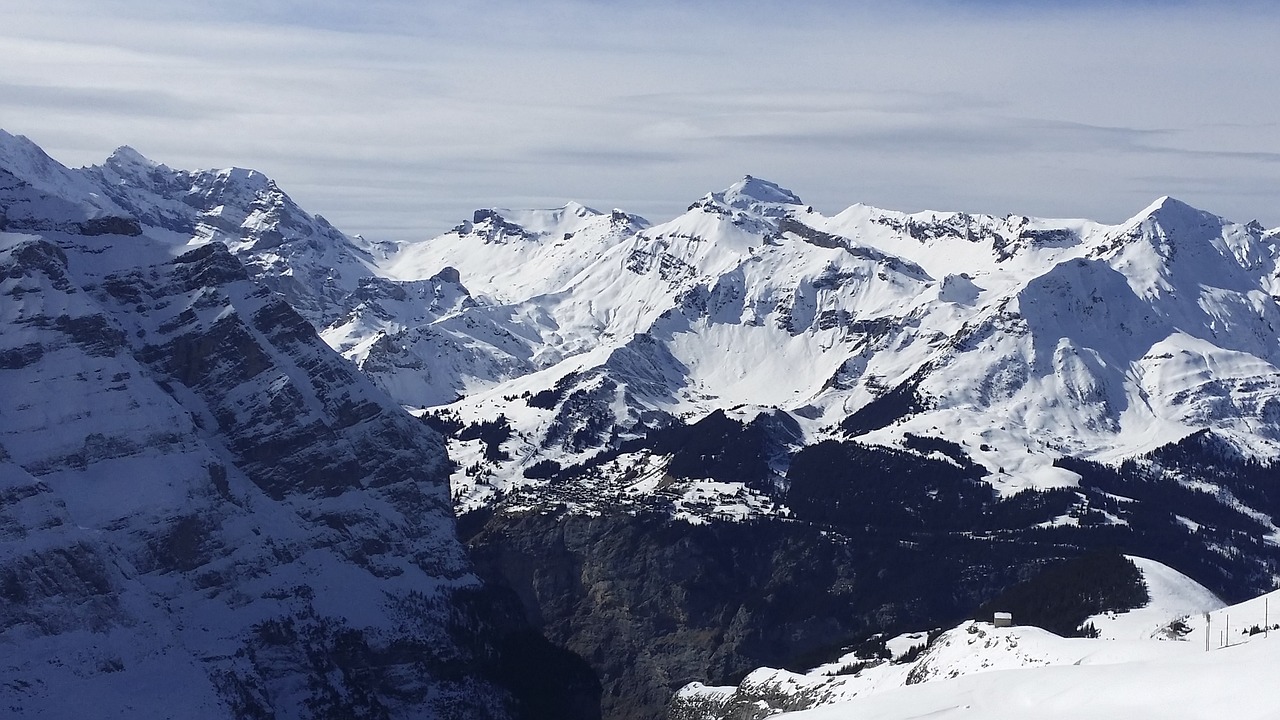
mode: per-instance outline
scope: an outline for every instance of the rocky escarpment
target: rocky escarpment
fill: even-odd
[[[615,719],[659,718],[674,692],[687,683],[731,684],[761,665],[802,667],[859,638],[886,628],[917,626],[927,620],[960,617],[981,599],[1031,570],[1037,558],[1014,543],[997,544],[952,538],[903,543],[881,536],[828,533],[804,524],[773,520],[692,525],[659,515],[528,513],[493,517],[470,542],[479,570],[489,583],[507,586],[519,597],[530,620],[552,641],[584,657],[601,677],[604,717]]]
[[[448,463],[440,437],[404,412],[326,345],[285,301],[251,281],[239,261],[215,242],[166,262],[98,274],[97,268],[124,265],[117,249],[147,250],[146,239],[59,233],[51,238],[0,234],[0,390],[7,401],[0,427],[0,634],[7,649],[0,663],[0,681],[8,712],[64,717],[132,715],[207,718],[594,717],[598,687],[579,659],[552,646],[530,631],[514,601],[481,586],[456,536],[446,483]],[[538,688],[520,671],[525,663],[558,668],[560,681]]]

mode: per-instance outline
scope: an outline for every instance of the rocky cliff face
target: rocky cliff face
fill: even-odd
[[[440,436],[404,411],[320,340],[314,330],[281,296],[256,283],[221,242],[187,251],[144,233],[87,232],[82,225],[25,223],[20,232],[0,232],[0,535],[0,637],[6,648],[0,669],[6,712],[53,717],[173,716],[218,718],[411,717],[501,718],[556,711],[571,717],[593,716],[591,675],[529,631],[514,604],[482,588],[455,533],[446,479],[450,467]],[[512,664],[558,658],[572,689],[558,694],[524,684]],[[12,186],[33,205],[84,207],[25,181]]]
[[[1050,564],[1094,550],[1118,548],[1182,567],[1226,598],[1238,598],[1270,587],[1280,557],[1266,519],[1275,511],[1275,467],[1247,458],[1208,432],[1114,467],[1067,458],[1060,462],[1081,478],[1077,487],[1025,492],[1002,498],[980,479],[981,468],[945,456],[957,448],[932,439],[912,436],[910,451],[892,450],[850,441],[821,443],[796,452],[780,480],[762,457],[750,454],[767,443],[721,419],[652,433],[653,447],[625,444],[627,453],[662,452],[665,472],[652,493],[627,492],[646,468],[618,459],[596,467],[565,468],[544,485],[505,494],[494,506],[459,519],[483,578],[519,596],[527,617],[552,641],[586,658],[603,682],[605,717],[662,718],[674,693],[687,683],[730,686],[759,666],[804,670],[859,645],[873,635],[950,625],[1015,583],[1029,578]],[[690,471],[728,473],[768,491],[755,494],[724,481],[681,477]],[[1197,487],[1222,487],[1219,495]]]
[[[731,685],[758,666],[805,667],[837,651],[845,643],[888,628],[908,628],[941,619],[958,619],[979,601],[1031,572],[1051,551],[951,537],[920,538],[905,544],[876,533],[848,535],[820,532],[805,524],[768,521],[691,525],[657,513],[584,515],[531,512],[495,517],[470,542],[480,572],[491,584],[508,587],[519,597],[529,618],[552,641],[584,657],[601,677],[604,717],[634,719],[662,717],[674,691],[691,682]]]

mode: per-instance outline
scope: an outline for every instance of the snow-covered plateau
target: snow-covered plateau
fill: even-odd
[[[940,212],[904,213],[857,205],[828,216],[777,184],[750,176],[694,200],[682,215],[657,221],[573,203],[545,210],[480,209],[442,236],[392,244],[348,234],[301,208],[272,180],[254,169],[176,170],[121,147],[100,165],[67,169],[26,138],[0,131],[0,641],[0,709],[37,716],[327,717],[661,717],[679,689],[699,682],[713,698],[741,697],[743,676],[828,692],[870,717],[892,717],[893,697],[921,712],[971,713],[1024,699],[1054,716],[1079,711],[1053,689],[1098,684],[1097,702],[1143,701],[1105,678],[1132,670],[1134,684],[1198,668],[1264,706],[1273,696],[1224,678],[1233,662],[1266,662],[1270,641],[1198,654],[1140,636],[1182,613],[1193,636],[1201,605],[1272,592],[1280,573],[1280,231],[1229,220],[1163,196],[1123,223]],[[900,661],[920,628],[953,627],[1029,582],[1082,598],[1073,561],[1134,556],[1152,597],[1136,606],[1120,586],[1046,618],[1074,632],[1087,609],[1094,640],[968,623],[936,638],[910,662],[882,662],[839,677],[757,669],[810,667],[845,648],[880,642]],[[981,667],[1051,664],[1032,685],[968,673]],[[925,661],[965,676],[903,685]],[[1151,707],[1203,707],[1179,693]]]

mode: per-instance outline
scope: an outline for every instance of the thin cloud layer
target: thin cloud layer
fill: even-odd
[[[482,206],[553,206],[571,200],[663,218],[747,172],[781,182],[827,213],[859,201],[904,210],[947,209],[1120,220],[1166,193],[1230,217],[1280,226],[1280,132],[1280,64],[1271,48],[1280,18],[1269,6],[1202,2],[913,2],[882,8],[870,3],[659,3],[636,7],[607,1],[435,3],[231,2],[185,7],[149,0],[51,0],[7,15],[0,34],[7,60],[0,68],[0,127],[29,136],[68,165],[96,163],[121,143],[175,167],[251,166],[275,177],[299,202],[345,229],[372,237],[416,239],[443,231]]]

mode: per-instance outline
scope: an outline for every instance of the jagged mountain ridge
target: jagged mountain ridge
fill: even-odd
[[[802,418],[810,441],[826,437],[837,423],[873,442],[898,445],[906,432],[956,439],[1005,492],[1070,483],[1050,465],[1060,454],[1117,458],[1145,451],[1210,426],[1252,453],[1275,455],[1276,362],[1275,243],[1257,224],[1237,225],[1164,197],[1123,225],[942,214],[907,215],[859,207],[825,219],[781,189],[753,178],[697,202],[681,218],[644,229],[610,246],[565,289],[506,305],[549,367],[462,400],[453,407],[468,422],[505,414],[516,430],[511,463],[492,467],[488,486],[472,491],[467,478],[455,475],[455,485],[484,498],[489,488],[521,484],[520,471],[549,458],[563,465],[584,460],[615,439],[646,432],[656,414],[693,420],[714,410],[778,407]],[[591,410],[533,409],[508,398],[554,390],[561,398],[596,398]],[[589,416],[605,426],[595,441],[564,448],[562,426]],[[448,234],[424,244],[442,257],[453,247],[466,259],[465,236]],[[479,449],[454,448],[466,466]],[[870,409],[884,417],[846,421]],[[746,190],[768,186],[762,201]],[[885,415],[884,405],[903,406]]]
[[[657,225],[619,211],[603,214],[573,203],[550,211],[483,210],[444,236],[397,249],[347,236],[297,207],[272,181],[251,170],[177,172],[122,147],[102,165],[63,173],[63,184],[102,189],[96,203],[195,243],[223,240],[259,280],[281,293],[339,349],[404,404],[422,408],[469,395],[456,409],[476,420],[502,411],[489,399],[548,390],[571,372],[590,385],[600,375],[625,389],[609,397],[619,434],[656,413],[695,419],[716,409],[774,406],[809,418],[812,435],[899,387],[924,396],[932,409],[906,425],[912,433],[959,425],[966,447],[992,470],[1013,464],[1034,475],[1051,455],[1119,456],[1144,451],[1209,425],[1248,437],[1275,438],[1273,399],[1249,379],[1275,375],[1275,236],[1255,224],[1237,225],[1164,197],[1121,226],[956,213],[895,213],[858,205],[826,218],[784,188],[754,177],[697,200],[682,217]],[[494,470],[500,484],[547,455],[545,417],[517,430],[533,440],[513,454],[523,460]],[[1033,459],[981,454],[982,445],[1033,447]],[[1028,431],[997,430],[1005,418]],[[978,437],[968,427],[991,427]],[[1253,451],[1275,452],[1267,442]]]

